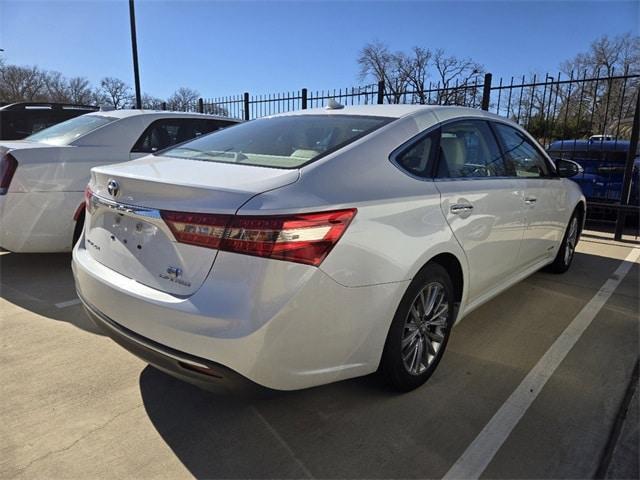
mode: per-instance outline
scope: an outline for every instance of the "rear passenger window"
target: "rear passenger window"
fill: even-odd
[[[419,140],[407,149],[395,157],[395,161],[398,166],[412,175],[426,178],[431,176],[431,169],[434,146],[437,139],[436,137],[437,131]]]
[[[185,119],[175,118],[173,119],[167,119],[157,120],[148,127],[133,147],[132,152],[137,153],[153,153],[164,149],[176,144],[181,143],[212,132],[234,123],[222,120],[202,119],[195,118],[193,119]]]
[[[514,128],[500,123],[493,123],[494,126],[512,171],[517,177],[534,178],[538,178],[548,176],[549,170],[543,156],[533,143],[521,132]]]
[[[441,130],[437,178],[466,178],[506,176],[506,167],[503,158],[488,124],[481,120],[469,120],[445,124]]]

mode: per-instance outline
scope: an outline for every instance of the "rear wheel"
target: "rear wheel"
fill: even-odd
[[[401,391],[409,391],[425,383],[435,370],[444,352],[454,320],[454,292],[451,280],[446,270],[440,265],[433,263],[426,266],[414,279],[405,293],[392,322],[386,342],[381,363],[381,369],[387,380],[393,387]]]
[[[580,230],[579,223],[579,214],[576,210],[572,216],[567,227],[563,241],[552,264],[548,266],[547,270],[553,273],[563,273],[567,271],[572,263],[579,237]]]

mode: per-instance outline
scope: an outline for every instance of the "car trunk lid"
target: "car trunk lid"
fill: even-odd
[[[94,168],[92,172],[90,204],[87,214],[85,233],[85,246],[95,260],[114,270],[145,285],[179,296],[188,296],[195,292],[204,281],[214,262],[218,250],[178,242],[162,216],[164,212],[210,213],[232,215],[247,201],[257,194],[295,182],[299,175],[298,171],[152,156],[142,159],[110,166]]]

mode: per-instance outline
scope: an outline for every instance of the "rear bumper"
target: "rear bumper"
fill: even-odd
[[[218,386],[234,388],[242,388],[252,385],[248,380],[222,365],[182,352],[177,351],[137,334],[114,321],[105,315],[81,297],[80,298],[85,310],[94,323],[107,335],[122,347],[146,362],[163,371],[180,379],[209,390],[212,386]]]
[[[408,282],[402,282],[354,288],[343,287],[317,268],[280,261],[221,252],[203,285],[190,297],[177,297],[143,285],[108,268],[93,259],[81,239],[74,249],[73,268],[77,291],[92,316],[126,348],[161,369],[189,380],[203,380],[202,376],[185,370],[178,362],[185,360],[216,370],[222,367],[224,379],[238,375],[262,386],[280,390],[294,390],[367,374],[377,369],[390,323]]]

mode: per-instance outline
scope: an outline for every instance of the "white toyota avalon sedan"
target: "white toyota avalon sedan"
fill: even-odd
[[[78,293],[91,317],[120,344],[162,370],[198,384],[244,378],[273,389],[298,389],[368,374],[379,369],[398,390],[410,390],[425,382],[441,360],[454,322],[510,286],[545,266],[558,273],[569,269],[585,216],[585,200],[576,184],[566,178],[578,172],[577,163],[559,160],[555,165],[536,141],[516,124],[483,111],[453,107],[384,105],[298,111],[256,120],[203,137],[155,155],[116,165],[93,168],[86,194],[87,210],[85,230],[73,253],[73,267]]]
[[[48,128],[19,141],[0,141],[0,247],[15,252],[69,252],[80,234],[84,221],[84,209],[83,192],[89,178],[91,167],[134,159],[239,122],[229,118],[193,113],[135,110],[119,110],[86,114]]]

